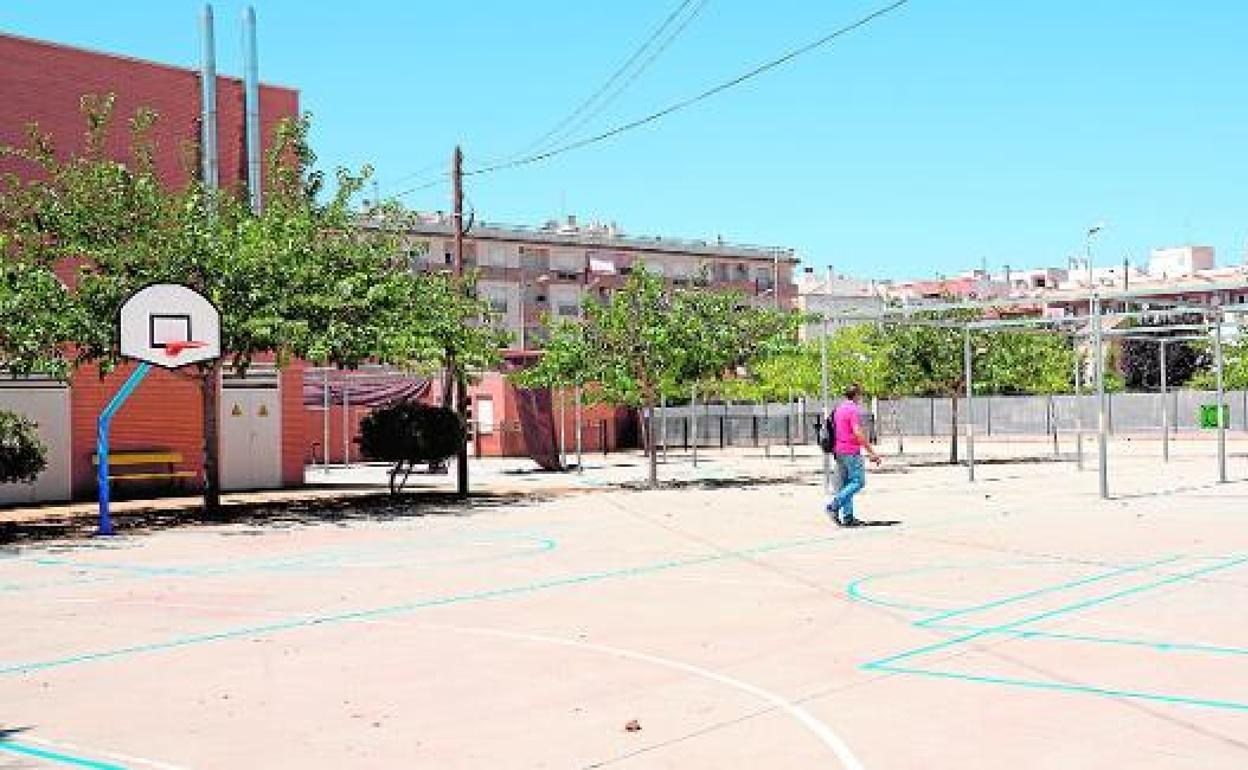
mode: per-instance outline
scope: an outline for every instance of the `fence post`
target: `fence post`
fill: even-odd
[[[719,421],[719,445],[722,450],[725,446],[725,435],[726,417],[721,414]]]
[[[992,400],[990,395],[986,395],[984,399],[986,407],[986,435],[992,435]]]
[[[752,425],[752,442],[754,447],[758,447],[759,435],[758,415],[751,413]]]
[[[661,426],[662,454],[662,462],[667,463],[668,437],[668,411],[665,392],[660,394],[661,406]]]
[[[1054,456],[1056,457],[1060,456],[1060,451],[1058,437],[1058,425],[1056,413],[1056,402],[1054,396],[1048,395],[1048,410],[1046,416],[1048,423],[1049,431],[1052,435]]]
[[[768,409],[769,400],[763,402],[763,423],[765,435],[764,438],[764,445],[765,457],[770,458],[771,437],[770,433],[770,419]]]
[[[929,397],[929,412],[930,416],[929,423],[929,436],[934,438],[936,434],[935,417],[935,399]]]
[[[603,419],[599,421],[600,444],[603,455],[606,457],[608,453],[607,432],[607,421]]]

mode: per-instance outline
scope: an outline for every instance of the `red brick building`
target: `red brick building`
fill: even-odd
[[[85,124],[80,108],[83,95],[116,95],[114,126],[104,150],[111,156],[125,161],[129,154],[127,120],[141,107],[154,109],[160,116],[153,133],[160,177],[171,186],[183,184],[197,171],[202,109],[198,71],[7,35],[0,35],[0,144],[23,144],[31,122],[50,134],[59,154],[80,150]],[[261,367],[253,379],[228,383],[221,399],[223,486],[236,488],[301,484],[303,477],[305,435],[301,366],[277,372]],[[37,415],[45,441],[51,448],[50,467],[34,486],[0,485],[0,503],[95,497],[95,421],[101,409],[130,371],[125,367],[101,380],[94,369],[78,371],[68,389],[51,383],[6,380],[0,388],[0,407]],[[183,487],[187,492],[198,489],[202,480],[201,451],[202,409],[197,385],[176,373],[154,372],[118,414],[112,425],[113,450],[159,450],[180,456],[177,469],[197,474]],[[243,83],[237,78],[216,78],[221,186],[241,186],[246,178]],[[299,94],[289,87],[260,86],[260,116],[264,147],[269,145],[278,122],[299,113]],[[0,173],[30,174],[34,170],[14,158],[0,159]],[[168,491],[133,489],[134,494]]]

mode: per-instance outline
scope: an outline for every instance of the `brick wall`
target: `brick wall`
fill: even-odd
[[[304,443],[307,430],[306,423],[306,416],[303,404],[302,391],[305,368],[303,362],[294,361],[280,373],[282,424],[281,428],[282,478],[284,486],[301,486],[304,480]]]
[[[24,144],[28,124],[33,122],[49,133],[60,156],[81,149],[85,123],[79,107],[83,95],[116,93],[113,128],[103,148],[109,156],[123,161],[129,158],[128,120],[140,106],[155,109],[160,116],[152,135],[156,145],[155,163],[161,179],[172,187],[183,184],[197,172],[201,106],[199,75],[191,70],[0,34],[0,144]],[[188,490],[199,490],[202,484],[202,407],[197,383],[175,373],[154,370],[113,421],[112,446],[117,449],[163,449],[184,455],[180,469],[196,471],[201,476],[185,484]],[[83,369],[73,378],[71,403],[72,487],[76,498],[95,496],[95,436],[97,415],[132,370],[127,366],[101,380],[95,367]],[[243,88],[239,79],[218,77],[219,178],[223,187],[237,186],[246,178]],[[302,404],[302,365],[294,365],[281,375],[283,424],[281,433],[282,475],[286,485],[302,484],[306,417]],[[284,118],[298,115],[298,91],[286,87],[260,86],[262,145],[270,147],[277,124]],[[32,174],[32,166],[11,158],[0,158],[0,173]],[[73,265],[60,265],[57,273],[71,282]]]
[[[51,135],[60,153],[80,148],[85,126],[79,103],[84,94],[117,94],[114,126],[105,149],[111,157],[129,158],[127,121],[138,107],[151,107],[161,115],[155,130],[157,170],[167,184],[180,185],[189,179],[185,163],[188,156],[195,170],[200,126],[200,78],[195,71],[5,35],[0,35],[0,132],[0,144],[23,144],[28,123],[36,122]],[[243,90],[240,79],[218,77],[218,131],[220,151],[220,177],[223,187],[246,179]],[[298,115],[298,92],[289,88],[261,85],[261,124],[264,146],[269,147],[276,125],[284,117]],[[0,172],[30,173],[29,165],[11,159],[0,159]]]
[[[113,419],[110,442],[113,450],[163,450],[181,453],[184,461],[176,469],[197,471],[200,475],[184,485],[189,492],[202,489],[202,406],[198,382],[177,373],[154,369]],[[92,458],[96,450],[96,428],[98,415],[133,370],[128,364],[101,379],[95,366],[82,368],[73,380],[71,398],[71,446],[72,492],[76,499],[92,498],[96,495],[95,470]],[[128,481],[125,493],[160,492],[170,485],[162,481],[149,484]]]

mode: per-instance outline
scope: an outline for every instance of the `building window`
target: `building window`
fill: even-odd
[[[508,305],[506,298],[490,298],[490,305],[492,312],[502,315],[507,313]]]
[[[574,304],[560,304],[558,307],[558,314],[561,316],[570,317],[574,317],[578,315],[578,305]]]

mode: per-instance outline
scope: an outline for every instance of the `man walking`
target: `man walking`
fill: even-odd
[[[855,383],[846,388],[844,401],[836,407],[831,418],[833,430],[833,454],[841,484],[840,488],[825,508],[839,526],[856,526],[860,522],[854,517],[853,497],[865,487],[866,480],[862,452],[879,468],[881,459],[870,444],[868,435],[862,423],[859,403],[862,397],[861,387]]]

